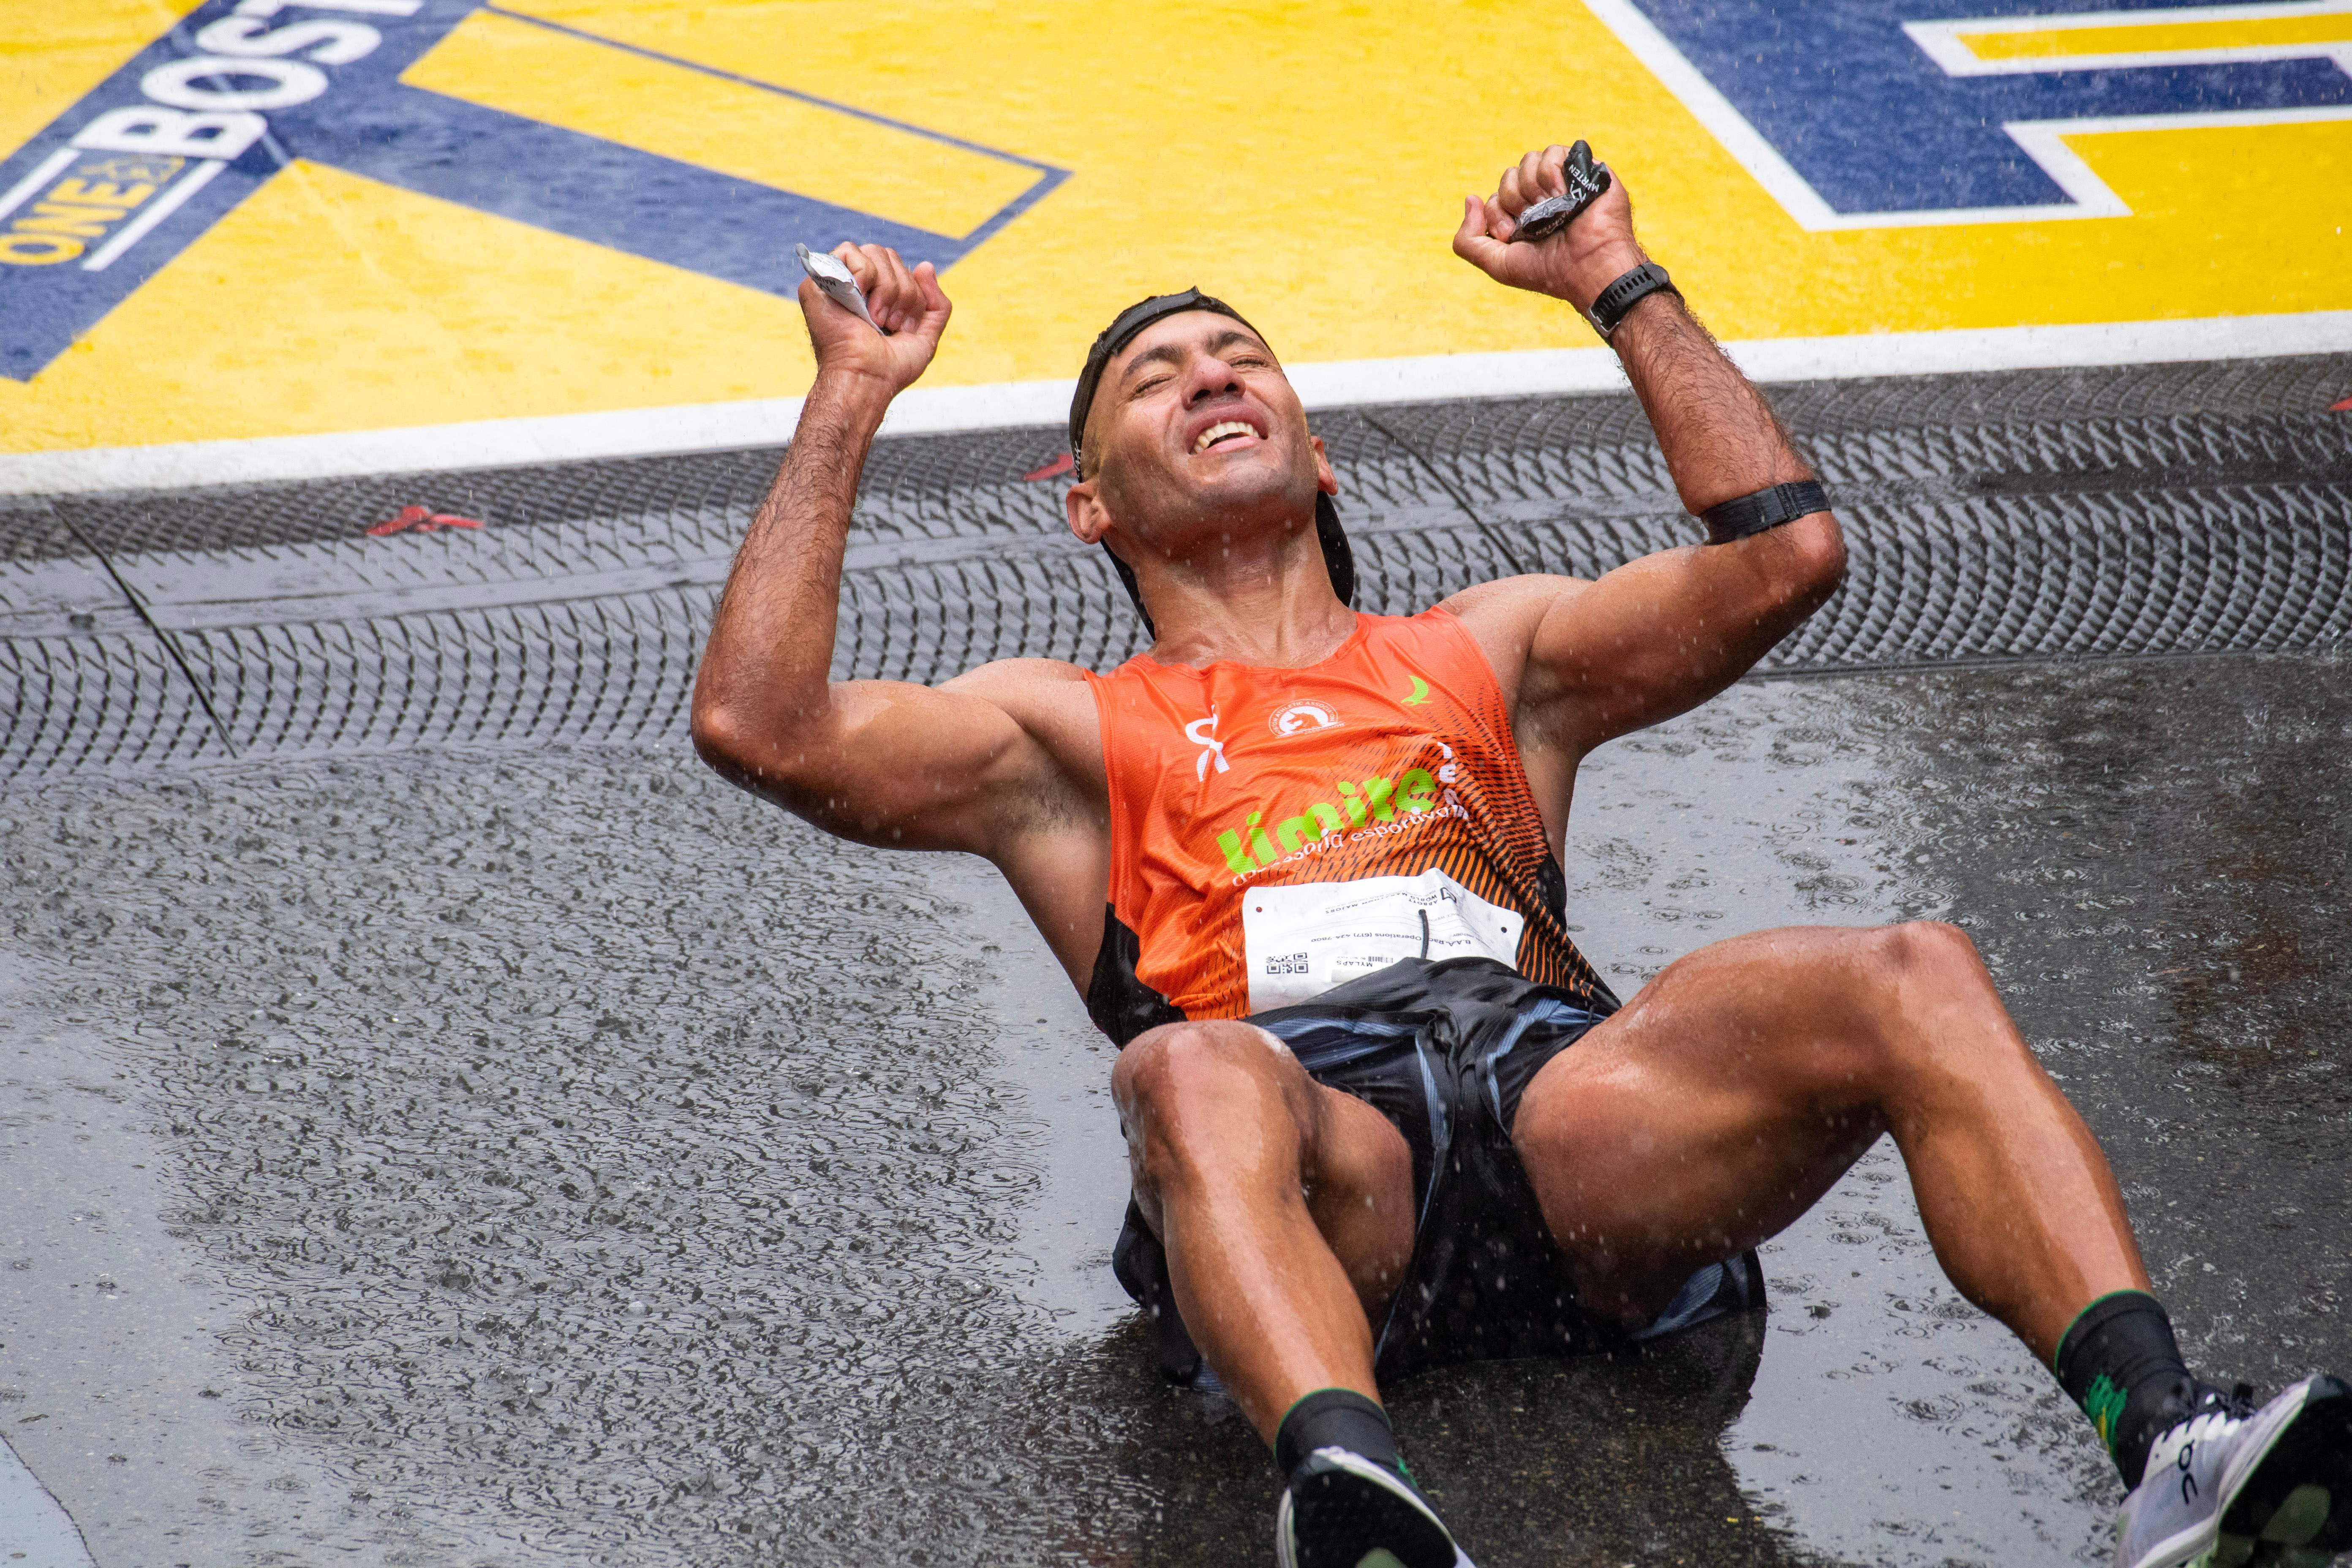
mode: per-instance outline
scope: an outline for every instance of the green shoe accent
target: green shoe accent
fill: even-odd
[[[2108,1448],[2111,1458],[2116,1458],[2116,1432],[2127,1401],[2127,1394],[2103,1373],[2095,1378],[2085,1394],[2082,1408],[2091,1421],[2103,1445]]]

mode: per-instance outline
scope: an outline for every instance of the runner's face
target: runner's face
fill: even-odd
[[[1153,537],[1198,519],[1231,526],[1264,510],[1292,520],[1310,514],[1322,469],[1301,405],[1270,350],[1248,327],[1220,314],[1192,310],[1154,322],[1124,349],[1107,371],[1089,414],[1087,441],[1104,504],[1119,527]]]

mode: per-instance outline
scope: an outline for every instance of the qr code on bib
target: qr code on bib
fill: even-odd
[[[1265,973],[1270,975],[1303,975],[1309,973],[1308,954],[1302,952],[1290,954],[1268,956],[1265,966]]]

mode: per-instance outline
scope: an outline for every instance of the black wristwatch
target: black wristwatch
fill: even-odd
[[[1680,295],[1664,268],[1650,262],[1645,262],[1618,277],[1600,292],[1588,314],[1591,325],[1607,342],[1633,306],[1643,298],[1662,290]]]

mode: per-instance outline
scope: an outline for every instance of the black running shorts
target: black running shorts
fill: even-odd
[[[1763,1301],[1763,1281],[1753,1252],[1697,1272],[1656,1321],[1633,1333],[1590,1320],[1576,1303],[1562,1254],[1547,1227],[1510,1135],[1521,1095],[1542,1067],[1606,1016],[1488,958],[1439,961],[1406,960],[1299,1005],[1262,1013],[1246,1020],[1283,1040],[1315,1080],[1365,1100],[1400,1130],[1412,1152],[1416,1219],[1413,1257],[1376,1333],[1376,1374],[1384,1382],[1424,1368],[1471,1360],[1589,1353],[1653,1338]],[[1165,1256],[1131,1203],[1113,1261],[1128,1292],[1159,1318],[1160,1370],[1174,1382],[1192,1383],[1202,1366],[1166,1285]]]

